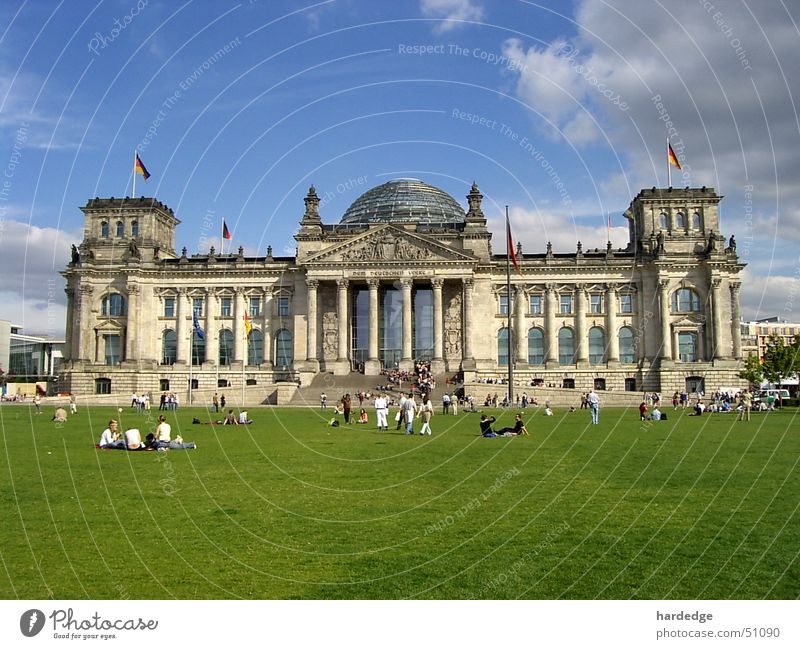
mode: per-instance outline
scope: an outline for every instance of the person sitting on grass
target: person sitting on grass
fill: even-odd
[[[67,414],[65,409],[59,406],[55,411],[52,421],[63,423],[67,421]]]
[[[646,403],[647,402],[642,401],[639,407],[640,421],[644,421],[648,420],[648,409]]]
[[[159,423],[156,428],[152,441],[149,434],[146,439],[149,443],[148,446],[156,449],[161,448],[184,449],[196,449],[196,443],[192,442],[184,444],[180,435],[176,436],[175,440],[171,440],[171,426],[166,421],[166,417],[162,414],[158,419]]]
[[[515,415],[515,423],[513,427],[505,427],[498,431],[500,434],[512,436],[523,435],[530,435],[527,429],[522,421],[522,415],[519,413]]]
[[[108,426],[103,432],[97,446],[98,448],[107,449],[125,449],[125,442],[120,439],[120,434],[118,430],[118,424],[117,420],[111,419],[108,424]]]
[[[553,416],[553,412],[548,403],[548,405],[545,406],[544,415],[547,416]]]
[[[482,414],[479,424],[480,425],[481,435],[485,437],[496,437],[497,433],[494,432],[491,427],[496,420],[495,416],[489,417],[485,414]]]
[[[254,422],[250,419],[249,419],[247,410],[244,409],[239,413],[238,422],[241,425],[249,425]]]
[[[688,416],[701,416],[704,412],[706,408],[705,404],[699,399],[698,400],[693,410]]]
[[[368,416],[366,410],[362,408],[360,411],[359,418],[357,422],[357,424],[368,424]]]
[[[133,451],[146,450],[146,446],[142,440],[139,429],[132,428],[125,431],[124,434],[125,446],[128,451]]]
[[[238,422],[236,418],[232,409],[230,409],[225,419],[222,423],[224,425],[238,425]]]

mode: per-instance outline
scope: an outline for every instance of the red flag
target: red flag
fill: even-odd
[[[223,220],[222,237],[226,240],[231,240],[232,236],[226,224],[224,218]]]
[[[151,174],[148,171],[142,162],[137,153],[135,155],[135,167],[134,171],[139,174],[143,176],[144,180],[147,181]]]
[[[507,216],[507,253],[516,271],[520,272],[518,261],[516,254],[514,242],[511,231],[509,218]]]
[[[668,142],[668,159],[669,163],[676,167],[679,171],[682,169],[677,157],[672,148]]]

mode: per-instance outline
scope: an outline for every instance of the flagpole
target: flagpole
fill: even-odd
[[[245,393],[245,368],[247,360],[248,353],[247,344],[247,334],[246,327],[244,327],[244,355],[242,359],[242,373],[241,380],[242,384],[241,391],[241,409],[244,409]]]
[[[508,402],[510,407],[514,403],[513,398],[513,374],[512,345],[512,330],[511,326],[512,320],[512,304],[511,293],[510,270],[510,260],[512,252],[511,247],[513,243],[510,236],[510,225],[508,213],[508,207],[506,204],[507,248],[507,329],[508,334],[507,339],[508,384]]]
[[[136,182],[136,164],[137,152],[135,148],[134,153],[133,178],[132,181],[132,197],[135,198],[136,196],[135,186]]]
[[[671,166],[669,153],[670,151],[670,144],[668,136],[666,139],[666,161],[668,172],[668,188],[672,186],[671,175]]]
[[[190,331],[190,347],[189,370],[189,378],[188,401],[188,405],[191,406],[192,400],[192,379],[193,357],[193,349],[194,331],[195,331],[193,326]]]

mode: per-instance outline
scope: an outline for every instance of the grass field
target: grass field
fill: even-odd
[[[526,415],[531,437],[486,439],[477,436],[477,414],[434,417],[432,438],[375,431],[372,411],[370,426],[328,428],[316,410],[252,408],[253,426],[228,427],[190,424],[193,418],[210,419],[206,410],[186,409],[168,415],[174,431],[199,444],[197,451],[142,452],[98,451],[93,447],[115,408],[84,408],[59,429],[47,413],[35,417],[27,406],[0,406],[2,433],[0,565],[0,597],[76,599],[247,598],[483,598],[571,599],[796,598],[800,596],[800,437],[796,410],[754,415],[751,423],[737,423],[733,415],[685,416],[668,409],[669,421],[643,424],[634,410],[602,410],[600,426],[590,426],[587,412]],[[124,410],[120,428],[152,429],[157,412],[138,414]],[[499,425],[511,425],[514,414],[495,412]]]

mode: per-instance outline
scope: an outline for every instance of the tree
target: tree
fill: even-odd
[[[764,354],[763,371],[764,376],[769,382],[779,386],[784,379],[794,376],[800,368],[800,336],[796,336],[791,345],[786,345],[783,338],[776,334],[772,334],[767,343],[767,348]]]
[[[752,385],[759,386],[763,380],[764,372],[761,362],[757,355],[752,355],[747,358],[743,369],[739,372],[738,376],[743,379],[747,380]]]

